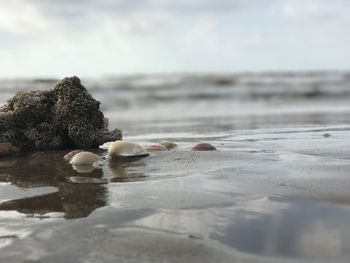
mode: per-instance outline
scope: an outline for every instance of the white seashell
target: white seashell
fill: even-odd
[[[91,165],[95,163],[97,161],[101,160],[101,157],[91,152],[82,151],[84,152],[80,152],[74,155],[70,161],[70,164],[75,165]]]
[[[144,149],[149,152],[162,151],[168,151],[168,150],[165,146],[158,144],[160,145],[156,144],[152,144],[154,145],[150,145]]]
[[[63,158],[65,161],[70,161],[73,157],[75,155],[80,152],[82,152],[82,150],[74,150],[66,154]]]
[[[172,149],[177,148],[177,144],[173,143],[169,141],[164,141],[164,140],[159,143],[159,144],[165,147],[169,150]]]
[[[90,173],[96,169],[93,165],[89,164],[81,165],[74,165],[73,163],[72,168],[79,173]]]
[[[108,153],[110,157],[132,157],[145,156],[149,155],[149,153],[145,151],[143,147],[138,144],[125,141],[115,141],[110,145],[108,149]]]

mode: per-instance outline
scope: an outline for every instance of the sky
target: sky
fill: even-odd
[[[60,77],[74,75],[89,77],[99,77],[120,74],[190,72],[222,72],[308,70],[350,70],[350,0],[344,0],[9,0],[0,0],[0,77],[36,77],[41,76]]]

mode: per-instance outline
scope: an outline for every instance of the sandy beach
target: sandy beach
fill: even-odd
[[[124,140],[148,145],[164,139],[177,143],[179,148],[165,152],[154,152],[148,157],[113,163],[104,160],[94,171],[79,172],[61,158],[70,150],[35,152],[0,158],[0,261],[9,262],[319,262],[347,262],[350,255],[349,201],[350,131],[349,79],[346,73],[323,73],[315,76],[300,73],[293,75],[243,75],[223,76],[218,76],[158,76],[96,80],[85,80],[86,87],[102,104],[102,108],[112,128],[123,128]],[[2,104],[11,96],[12,87],[45,89],[53,83],[26,81],[7,81],[8,90],[3,89]],[[199,152],[190,150],[197,142],[210,142],[219,151]],[[108,144],[92,151],[100,155],[105,154]]]

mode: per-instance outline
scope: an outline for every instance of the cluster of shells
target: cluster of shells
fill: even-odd
[[[162,141],[157,144],[153,144],[146,147],[143,147],[139,144],[131,142],[118,140],[113,142],[109,145],[108,150],[107,159],[125,158],[144,157],[148,156],[151,152],[168,151],[177,148],[177,144],[169,141]],[[69,162],[75,170],[82,172],[89,172],[94,169],[94,165],[104,158],[92,152],[79,150],[75,150],[70,152],[64,156],[64,160]],[[208,143],[199,143],[192,148],[192,150],[197,151],[207,151],[216,150],[216,148]]]

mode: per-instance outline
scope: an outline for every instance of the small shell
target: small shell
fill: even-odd
[[[143,147],[138,144],[125,141],[115,141],[109,146],[108,151],[109,156],[114,157],[119,157],[117,156],[124,157],[132,157],[145,156],[149,155],[149,153],[145,151]]]
[[[167,148],[168,150],[177,148],[177,144],[173,143],[169,141],[161,141],[159,144]]]
[[[80,152],[74,155],[70,161],[70,164],[77,165],[91,165],[95,163],[97,161],[101,160],[101,157],[91,152],[87,152],[83,151],[84,152]]]
[[[66,161],[70,161],[73,157],[75,155],[80,152],[82,152],[82,150],[74,150],[70,152],[63,157],[64,160]]]
[[[168,150],[165,146],[158,144],[160,145],[156,144],[152,144],[154,145],[150,145],[145,148],[146,151],[148,152],[163,151],[168,151]]]
[[[89,173],[93,172],[96,168],[91,164],[83,165],[74,165],[73,163],[72,168],[79,173]]]
[[[212,145],[208,143],[200,143],[196,145],[191,149],[194,151],[216,151],[217,149]]]

